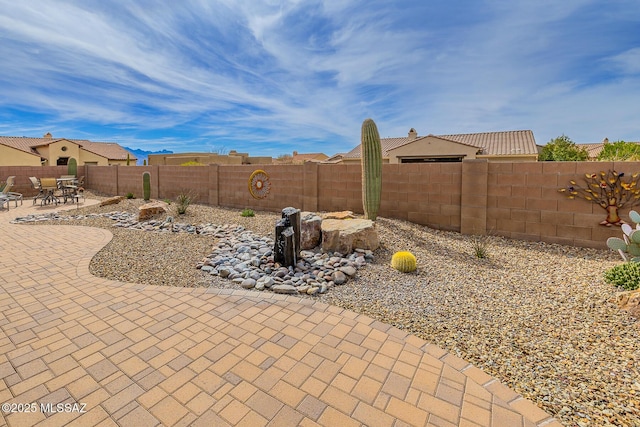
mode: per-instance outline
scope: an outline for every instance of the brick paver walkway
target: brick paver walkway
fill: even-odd
[[[561,426],[542,410],[479,369],[425,341],[367,317],[306,299],[248,292],[147,286],[110,281],[92,276],[87,270],[92,256],[112,238],[108,230],[76,226],[10,225],[10,218],[42,209],[27,202],[21,207],[0,213],[0,403],[14,404],[0,412],[0,425],[19,426],[185,426],[262,425],[383,426]]]

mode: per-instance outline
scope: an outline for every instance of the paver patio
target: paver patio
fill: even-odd
[[[333,426],[437,426],[556,427],[562,425],[535,405],[474,366],[430,343],[362,315],[307,299],[263,293],[197,288],[173,288],[116,282],[92,276],[89,272],[90,259],[113,237],[108,230],[88,227],[8,224],[13,217],[55,208],[32,206],[28,200],[22,206],[0,213],[0,403],[16,403],[10,410],[34,409],[31,413],[0,411],[0,426],[139,426],[310,425]],[[36,403],[28,408],[17,405]]]

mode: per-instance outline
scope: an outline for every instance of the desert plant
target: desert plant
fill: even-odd
[[[618,251],[624,261],[640,262],[640,214],[633,210],[629,212],[630,219],[636,224],[635,229],[628,224],[622,224],[623,238],[611,237],[607,239],[607,245],[610,249]],[[631,256],[631,259],[628,258],[627,254]]]
[[[148,172],[144,172],[143,175],[143,188],[144,200],[146,201],[150,200],[151,187],[150,186],[150,173]]]
[[[632,206],[640,204],[640,173],[636,173],[626,178],[624,173],[620,173],[610,170],[606,173],[602,171],[598,174],[585,174],[585,179],[586,187],[582,187],[573,180],[570,181],[570,186],[557,190],[566,194],[569,199],[582,198],[598,205],[607,211],[607,218],[599,224],[607,226],[616,225],[621,225],[623,221],[619,218],[619,210],[626,206]]]
[[[145,158],[143,161],[143,165],[146,166],[147,165],[147,161]]]
[[[382,177],[382,154],[380,138],[375,122],[369,118],[363,122],[361,130],[361,158],[362,178],[363,208],[366,219],[376,220],[380,205]]]
[[[251,209],[247,209],[249,208],[245,209],[241,212],[241,216],[244,217],[254,217],[255,215],[254,211]]]
[[[126,194],[126,198],[129,199],[134,199],[135,197],[133,193],[131,192],[130,192]]]
[[[180,166],[205,166],[207,165],[196,161],[190,161],[180,164]]]
[[[392,257],[391,262],[392,267],[397,270],[405,273],[415,271],[417,267],[417,261],[415,256],[411,253],[407,251],[396,252]]]
[[[130,164],[130,155],[131,154],[127,153],[126,161],[126,165],[129,166]]]
[[[635,290],[640,288],[640,263],[636,262],[626,262],[605,271],[604,276],[605,282],[622,288],[626,290]]]
[[[473,252],[476,258],[482,259],[488,257],[488,252],[486,243],[485,239],[481,236],[474,236],[472,242]]]
[[[176,198],[176,209],[177,213],[181,215],[186,213],[187,210],[193,200],[193,196],[189,193],[188,192],[184,192],[179,194]]]
[[[77,176],[77,162],[75,158],[70,158],[68,161],[67,165],[68,167],[68,175]]]

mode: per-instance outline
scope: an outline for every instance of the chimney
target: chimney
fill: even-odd
[[[408,140],[411,141],[415,140],[417,137],[417,133],[415,129],[413,128],[411,128],[408,133]]]
[[[52,134],[49,132],[47,133],[42,137],[45,139],[52,139]]]
[[[602,144],[608,144],[609,142],[608,138],[606,137],[605,137],[602,142],[604,143]]]

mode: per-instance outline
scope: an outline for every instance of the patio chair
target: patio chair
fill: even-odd
[[[42,188],[40,181],[37,177],[29,177],[30,183],[31,181],[32,188],[38,191],[37,195],[33,197],[33,204],[35,205],[37,199],[40,198],[44,198],[45,194]]]
[[[16,207],[18,206],[17,202],[19,201],[22,206],[23,199],[23,195],[20,193],[10,191],[14,185],[15,181],[15,176],[9,176],[6,181],[6,185],[5,186],[0,193],[0,197],[4,199],[8,199],[10,201],[14,201]]]
[[[41,200],[41,205],[54,203],[55,201],[56,206],[59,202],[59,201],[55,193],[58,189],[58,183],[56,178],[41,178],[40,183],[45,197]]]

